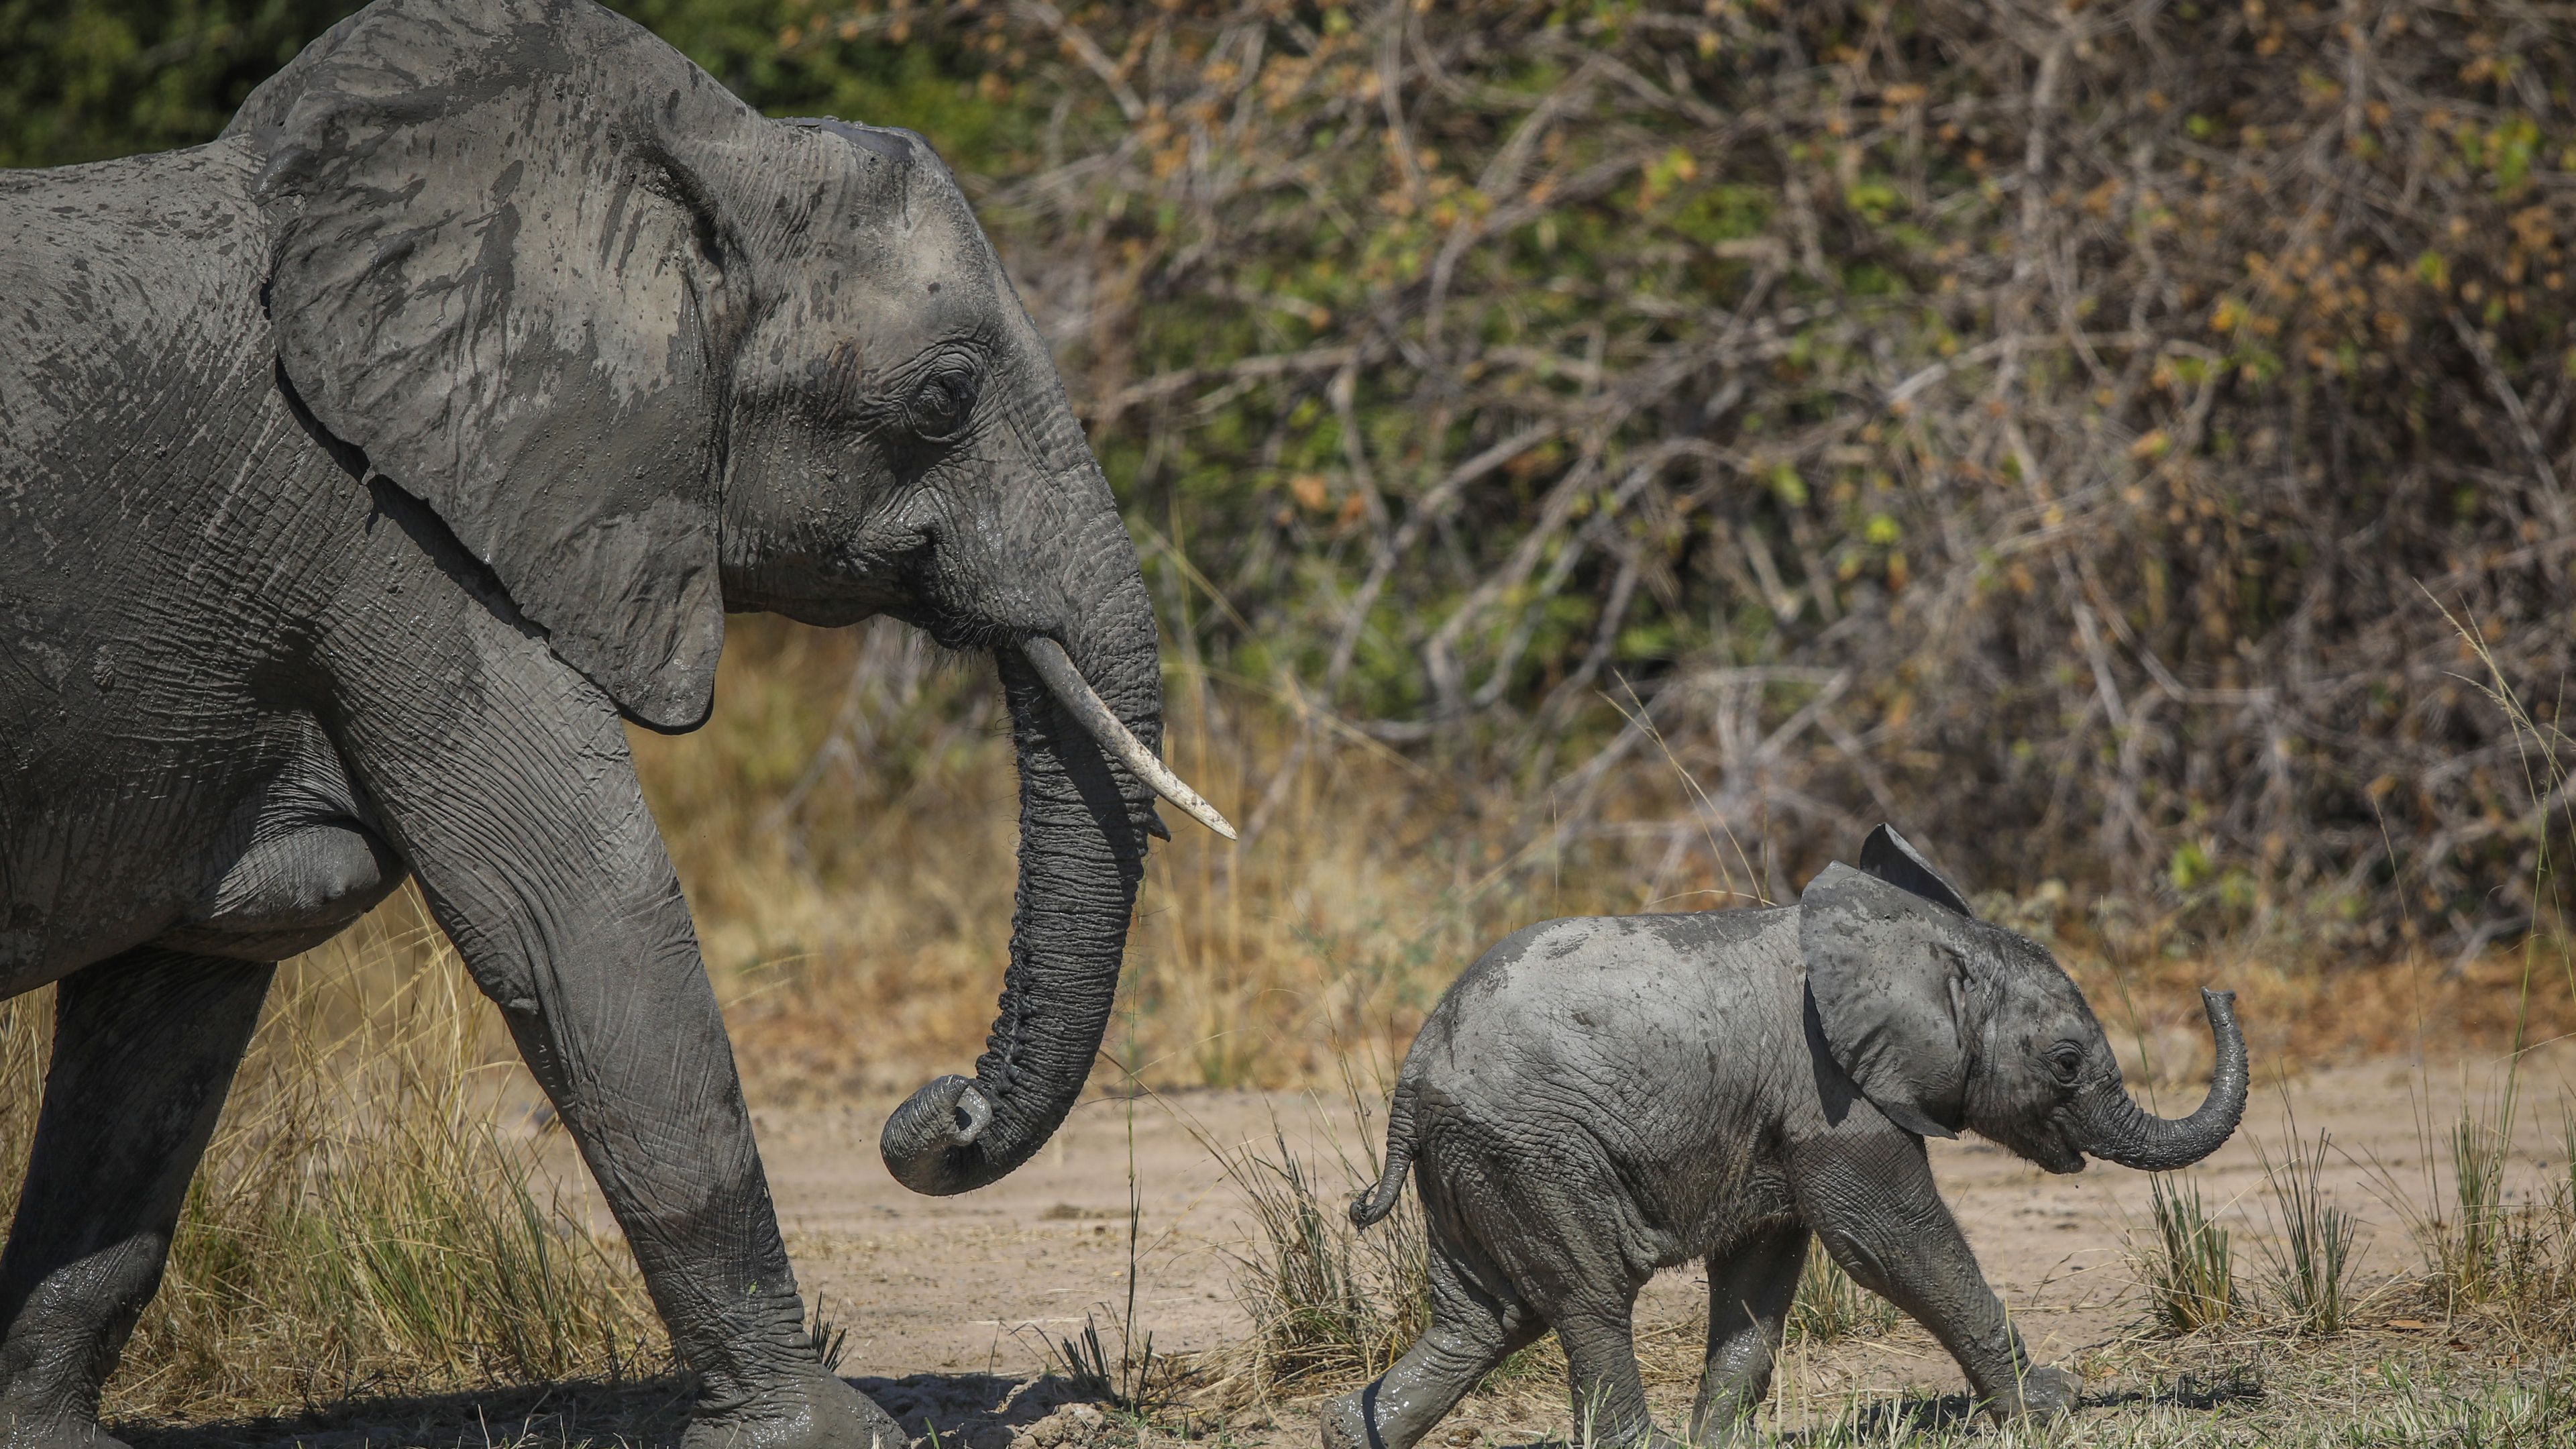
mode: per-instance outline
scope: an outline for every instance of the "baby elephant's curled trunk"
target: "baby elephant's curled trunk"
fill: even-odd
[[[2094,1102],[2092,1113],[2093,1136],[2086,1149],[2093,1155],[2126,1167],[2150,1171],[2171,1171],[2199,1162],[2223,1144],[2241,1122],[2248,1090],[2247,1057],[2243,1037],[2233,1011],[2234,993],[2203,990],[2202,999],[2216,1044],[2216,1066],[2204,1101],[2189,1117],[2162,1119],[2140,1109],[2116,1079],[2107,1085]]]

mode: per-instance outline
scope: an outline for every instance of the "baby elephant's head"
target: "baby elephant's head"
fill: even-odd
[[[2172,1170],[2204,1159],[2231,1135],[2242,1116],[2248,1084],[2246,1055],[2230,992],[2202,992],[2216,1044],[2216,1068],[2204,1103],[2185,1119],[2163,1119],[2145,1112],[2130,1098],[2106,1036],[2078,989],[2044,948],[2020,935],[1976,920],[1961,895],[1895,832],[1881,825],[1865,844],[1859,871],[1836,863],[1810,883],[1801,900],[1800,939],[1817,1023],[1829,1054],[1884,1116],[1913,1132],[1948,1137],[1967,1127],[2054,1172],[2080,1172],[2087,1154],[2148,1171]]]

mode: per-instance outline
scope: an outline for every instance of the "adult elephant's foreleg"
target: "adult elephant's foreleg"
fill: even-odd
[[[801,1298],[784,1248],[720,1015],[674,895],[671,906],[640,909],[621,929],[604,921],[580,922],[556,950],[536,958],[478,949],[472,956],[477,981],[496,1002],[525,1060],[551,1099],[627,1237],[676,1347],[702,1380],[700,1417],[736,1428],[740,1419],[797,1418],[810,1395],[834,1388],[818,1379],[819,1360],[805,1337]],[[659,917],[663,930],[633,929]]]
[[[501,1012],[528,1064],[554,1104],[626,1235],[679,1354],[701,1377],[698,1412],[685,1443],[745,1446],[898,1446],[903,1437],[891,1417],[825,1371],[806,1333],[802,1304],[783,1244],[720,1013],[668,865],[621,878],[587,878],[582,850],[541,850],[505,875],[547,882],[534,900],[483,877],[461,891],[425,861],[421,867],[435,910]]]
[[[114,1449],[96,1424],[100,1393],[139,1316],[159,1285],[185,1195],[257,1020],[274,967],[142,947],[76,972],[58,984],[53,1052],[28,1173],[0,1268],[0,1444],[16,1449],[56,1445]]]
[[[686,1443],[764,1449],[901,1444],[895,1421],[824,1368],[809,1338],[726,1035],[682,895],[634,775],[619,718],[586,681],[477,619],[482,662],[423,711],[410,691],[346,719],[342,744],[441,924],[504,1019],[623,1229],[678,1352],[700,1378],[699,1409]]]

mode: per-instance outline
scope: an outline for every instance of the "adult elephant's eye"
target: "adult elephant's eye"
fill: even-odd
[[[905,405],[908,425],[921,440],[932,442],[950,441],[963,430],[971,414],[979,391],[980,373],[971,357],[951,352],[936,360],[917,382]]]

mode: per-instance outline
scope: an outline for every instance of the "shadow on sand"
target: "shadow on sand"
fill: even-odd
[[[1829,1430],[1789,1436],[1792,1441],[1821,1435],[1867,1443],[1892,1442],[1912,1435],[1965,1430],[1980,1423],[1978,1405],[1968,1394],[1910,1395],[1857,1407],[1844,1423]],[[2143,1405],[2163,1406],[2202,1412],[2261,1401],[2264,1392],[2259,1377],[2241,1370],[2211,1381],[2189,1373],[2155,1389],[2081,1395],[2078,1401],[2078,1414]]]
[[[645,1449],[675,1449],[686,1426],[693,1388],[682,1376],[641,1380],[351,1399],[302,1413],[187,1424],[128,1424],[111,1427],[135,1449],[269,1449],[292,1444],[318,1449],[523,1449],[587,1443]],[[1027,1379],[969,1373],[849,1379],[897,1417],[918,1443],[927,1437],[949,1449],[1004,1449],[1012,1431],[1036,1422],[1063,1405],[1084,1401],[1062,1378]]]

